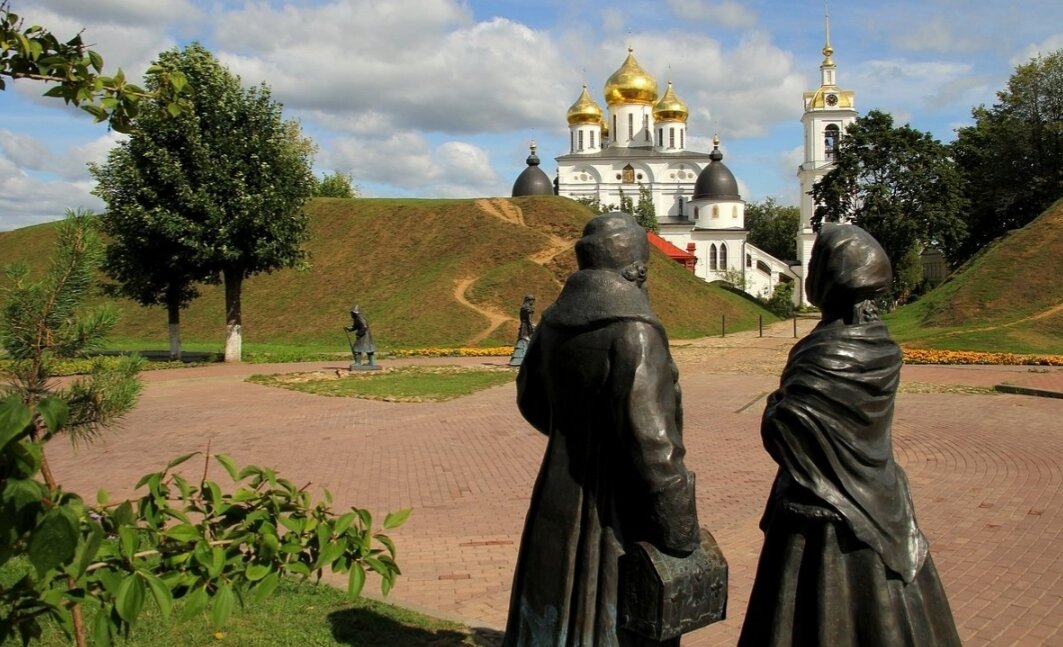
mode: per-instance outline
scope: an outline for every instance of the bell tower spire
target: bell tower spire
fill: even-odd
[[[797,235],[798,259],[801,263],[801,287],[805,282],[813,243],[816,235],[811,223],[816,207],[812,200],[810,193],[814,184],[834,167],[840,139],[848,127],[857,117],[855,106],[855,92],[838,88],[836,74],[837,69],[833,57],[834,50],[830,37],[830,20],[828,4],[824,1],[824,20],[825,42],[822,52],[823,59],[820,65],[821,85],[815,90],[803,94],[804,111],[801,119],[804,132],[804,160],[797,170],[801,188],[799,229]],[[808,302],[804,289],[797,289],[795,295],[795,305],[804,305]]]

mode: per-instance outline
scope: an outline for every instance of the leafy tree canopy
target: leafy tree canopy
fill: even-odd
[[[796,238],[800,217],[799,207],[793,206],[781,205],[772,197],[768,197],[764,202],[749,202],[745,208],[745,226],[748,232],[747,242],[781,260],[795,259],[797,255]]]
[[[937,246],[950,260],[967,234],[963,217],[967,203],[961,192],[962,180],[945,146],[930,135],[906,125],[895,128],[891,115],[874,110],[852,122],[839,142],[836,166],[813,187],[812,196],[817,206],[812,225],[817,228],[823,220],[851,222],[867,230],[881,243],[894,266],[894,298],[904,301],[915,286],[911,278],[917,274],[907,265],[918,261],[918,253],[927,245]]]
[[[98,123],[109,119],[111,127],[118,132],[129,132],[134,118],[140,113],[140,101],[148,99],[155,100],[172,115],[180,114],[188,105],[185,95],[188,85],[186,77],[180,72],[158,65],[150,66],[145,74],[154,90],[148,91],[128,81],[121,69],[111,75],[103,74],[104,61],[101,55],[84,44],[80,33],[64,41],[40,25],[26,25],[21,17],[11,11],[9,3],[4,0],[0,2],[0,91],[7,89],[4,76],[14,80],[26,79],[56,84],[43,94],[47,97],[62,98],[65,102],[79,107],[92,115]]]
[[[974,125],[959,129],[950,150],[964,179],[964,193],[970,203],[969,224],[970,236],[960,250],[959,260],[965,260],[998,236],[1027,224],[1063,195],[1063,49],[1016,67],[1006,87],[997,93],[998,102],[991,107],[980,106],[973,109]]]
[[[352,175],[336,171],[332,173],[327,174],[320,180],[315,180],[315,185],[313,193],[314,197],[341,198],[357,198],[360,192],[353,182]]]
[[[105,166],[92,169],[100,183],[98,193],[109,203],[104,228],[119,241],[108,266],[128,292],[145,296],[140,287],[161,290],[168,284],[174,289],[157,299],[161,303],[166,299],[187,300],[189,282],[221,274],[226,286],[227,339],[226,359],[240,359],[242,280],[255,274],[304,264],[307,258],[301,244],[309,237],[308,220],[301,208],[316,186],[309,164],[314,148],[295,122],[282,120],[281,105],[273,101],[265,84],[247,89],[202,46],[195,42],[182,50],[167,50],[158,57],[157,65],[182,72],[196,89],[191,110],[175,119],[163,119],[156,113],[145,113],[133,120],[137,130],[111,154]],[[152,280],[130,282],[133,271],[124,272],[121,263],[130,263]],[[155,275],[151,265],[161,262],[164,267]]]

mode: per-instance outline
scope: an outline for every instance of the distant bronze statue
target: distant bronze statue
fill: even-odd
[[[520,322],[517,339],[509,362],[509,366],[520,366],[525,355],[527,347],[534,330],[534,326],[532,319],[534,312],[535,297],[530,294],[526,294],[520,308]]]
[[[515,573],[504,643],[505,647],[678,645],[678,631],[690,631],[692,616],[703,625],[723,615],[718,603],[714,619],[694,607],[710,598],[710,573],[687,573],[683,590],[697,589],[698,600],[674,592],[671,580],[653,590],[641,590],[639,581],[624,581],[623,555],[650,554],[647,570],[654,571],[653,560],[682,571],[689,556],[706,563],[695,504],[693,475],[685,468],[678,373],[669,351],[666,332],[652,311],[644,286],[649,249],[644,231],[629,214],[608,213],[591,219],[575,247],[579,270],[568,278],[559,297],[545,312],[532,337],[517,379],[517,404],[524,418],[549,439],[526,519]],[[654,595],[663,595],[677,615],[662,622],[675,630],[659,642],[629,629],[649,626],[631,609]],[[713,601],[725,602],[727,584],[716,579]],[[624,600],[635,601],[630,609],[621,604]],[[636,564],[632,580],[640,577]]]
[[[352,320],[351,325],[343,329],[349,333],[354,331],[355,335],[353,342],[348,338],[354,360],[351,368],[362,367],[361,354],[365,353],[367,357],[367,362],[364,366],[371,367],[375,366],[374,358],[375,348],[371,331],[367,320],[360,310],[359,306],[355,305],[349,312]]]
[[[907,480],[893,456],[890,428],[903,355],[879,319],[873,299],[887,293],[892,281],[891,263],[880,245],[867,232],[853,225],[825,225],[815,241],[809,266],[808,287],[810,301],[822,310],[822,322],[792,349],[778,389],[769,397],[760,428],[764,445],[779,467],[762,522],[765,540],[739,643],[741,647],[823,646],[840,647],[945,646],[960,645],[953,617],[923,534],[917,526]]]

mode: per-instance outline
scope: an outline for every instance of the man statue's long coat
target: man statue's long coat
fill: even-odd
[[[618,559],[632,541],[647,540],[675,554],[686,554],[697,546],[698,527],[692,475],[684,468],[679,387],[665,332],[651,310],[644,289],[613,271],[581,270],[570,277],[556,303],[546,310],[530,344],[518,377],[518,405],[525,418],[549,439],[527,517],[517,565],[504,644],[508,647],[592,646],[603,647],[625,644],[624,632],[617,629]]]

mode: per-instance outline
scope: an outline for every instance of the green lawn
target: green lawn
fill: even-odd
[[[261,603],[237,609],[226,626],[219,633],[213,630],[208,611],[187,619],[181,619],[179,602],[170,621],[164,621],[150,601],[128,638],[119,640],[117,644],[142,647],[201,647],[210,645],[239,647],[332,646],[341,645],[361,647],[450,647],[498,644],[498,632],[483,630],[473,631],[460,624],[431,617],[395,606],[361,598],[353,602],[348,601],[342,592],[326,585],[286,579],[271,597]],[[46,625],[42,639],[34,645],[45,647],[66,647],[72,644],[56,625]],[[0,571],[0,583],[17,578],[23,565],[9,562]],[[94,609],[86,608],[86,622],[91,627]]]
[[[392,368],[376,371],[339,371],[264,375],[258,374],[251,376],[248,381],[259,384],[321,395],[343,397],[354,397],[392,401],[442,401],[460,397],[512,381],[516,372],[508,368],[472,368],[452,366],[419,366]]]

